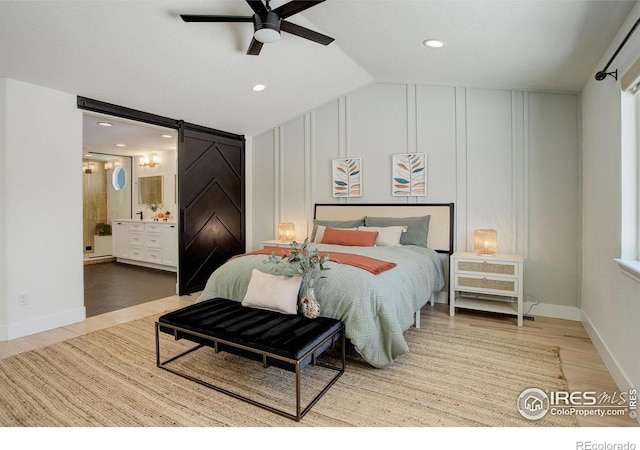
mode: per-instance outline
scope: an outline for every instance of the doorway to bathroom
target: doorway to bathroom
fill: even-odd
[[[177,214],[176,183],[177,136],[176,130],[94,112],[83,112],[83,145],[82,160],[83,182],[83,237],[85,310],[88,317],[167,297],[176,294],[177,276],[176,269],[177,257],[157,264],[145,260],[146,256],[153,257],[162,253],[157,249],[145,248],[157,245],[165,238],[165,254],[177,253],[177,240],[167,240],[164,228],[175,227]],[[147,180],[160,180],[153,202],[149,201],[140,188]],[[144,235],[144,228],[151,226],[159,229],[158,234]],[[123,224],[127,224],[127,234],[117,238]],[[123,249],[136,249],[136,254],[122,254]],[[128,231],[129,225],[140,231],[139,235]],[[139,249],[134,246],[138,237]]]
[[[128,257],[162,259],[163,264],[169,260],[176,268],[176,294],[189,295],[203,289],[208,276],[231,256],[245,252],[245,140],[244,136],[157,115],[84,97],[77,96],[78,108],[88,112],[103,114],[142,124],[165,128],[174,132],[176,157],[173,161],[174,176],[163,178],[170,185],[164,191],[173,194],[175,211],[158,208],[155,204],[145,205],[154,213],[152,217],[173,220],[175,224],[154,224],[142,227],[139,221],[133,221],[127,229],[146,246],[148,228],[155,236],[148,241],[154,245],[156,237],[160,234],[164,245],[165,233],[168,240],[174,240],[177,253],[165,254],[165,247],[141,251],[139,242],[137,249],[130,251]],[[133,159],[134,179],[138,179],[138,166],[150,169],[158,166],[155,155],[146,154],[138,160]],[[113,236],[114,252],[127,248],[125,239],[120,238]],[[132,210],[140,212],[135,202],[136,192],[132,196]],[[131,250],[134,242],[129,239]],[[166,246],[172,251],[174,246]]]

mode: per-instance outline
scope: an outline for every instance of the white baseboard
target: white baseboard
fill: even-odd
[[[524,302],[524,314],[528,316],[539,316],[555,318],[568,320],[579,321],[581,320],[581,309],[576,307],[571,307],[551,304],[543,303],[535,304],[528,302]]]
[[[55,314],[49,316],[41,317],[21,322],[0,326],[0,340],[6,341],[65,326],[82,321],[86,319],[86,310],[84,306],[80,308]]]
[[[440,303],[447,304],[448,302],[448,291],[440,291],[434,293],[434,303]]]
[[[569,307],[557,305],[540,303],[536,305],[529,302],[524,302],[524,316],[540,316],[577,321],[581,321],[581,310],[576,307]],[[435,293],[435,303],[448,304],[448,293],[443,291]]]
[[[624,371],[610,351],[608,347],[601,337],[597,330],[588,316],[583,310],[581,313],[581,320],[585,329],[596,349],[598,353],[601,357],[606,367],[620,391],[626,391],[635,388]],[[640,423],[640,416],[638,416],[636,420]]]
[[[623,370],[620,366],[615,358],[609,350],[607,345],[602,339],[599,333],[586,313],[582,310],[582,322],[585,329],[595,347],[619,389],[627,391],[633,387],[630,381]]]

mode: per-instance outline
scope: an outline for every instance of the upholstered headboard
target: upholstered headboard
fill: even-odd
[[[428,246],[440,253],[452,254],[454,245],[453,241],[454,231],[454,203],[445,204],[315,204],[314,219],[325,220],[345,220],[358,219],[366,216],[385,217],[418,217],[430,215],[428,239]]]

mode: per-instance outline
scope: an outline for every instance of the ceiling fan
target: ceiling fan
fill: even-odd
[[[329,45],[335,39],[290,22],[285,19],[293,15],[325,1],[326,0],[313,0],[291,1],[272,10],[269,5],[270,0],[247,0],[246,1],[255,13],[251,16],[200,15],[192,15],[184,14],[180,17],[186,22],[254,22],[254,35],[247,52],[248,55],[258,55],[264,43],[271,43],[280,39],[280,32],[284,31],[323,45]]]

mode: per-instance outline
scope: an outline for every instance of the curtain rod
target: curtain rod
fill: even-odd
[[[633,26],[617,49],[610,59],[606,66],[600,71],[595,74],[595,79],[599,81],[603,80],[609,75],[613,77],[613,78],[617,80],[617,69],[612,72],[606,72],[609,66],[626,43],[632,34],[640,23],[640,19],[638,19]]]

